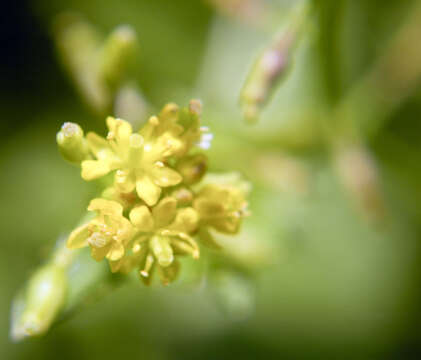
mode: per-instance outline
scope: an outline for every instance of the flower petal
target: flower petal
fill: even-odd
[[[154,226],[154,220],[150,211],[147,206],[139,206],[133,209],[132,209],[129,215],[129,217],[132,223],[139,231],[144,232],[149,232],[153,230]]]
[[[123,210],[123,209],[122,205],[115,201],[103,199],[101,198],[92,199],[88,207],[88,211],[97,211],[101,213],[101,214],[115,216],[122,216]]]
[[[193,248],[194,250],[193,255],[192,253],[193,258],[198,259],[200,255],[200,251],[199,247],[197,243],[192,237],[185,233],[181,232],[177,234],[178,241],[183,242]]]
[[[114,241],[112,244],[110,249],[106,256],[108,260],[115,261],[120,260],[124,255],[125,251],[124,247],[120,242]]]
[[[188,233],[191,233],[196,230],[198,224],[199,218],[197,211],[190,207],[186,207],[188,208],[183,208],[178,210],[176,217],[173,223],[170,227],[172,229]]]
[[[134,174],[132,172],[121,170],[117,170],[115,174],[114,181],[114,183],[116,187],[120,192],[124,193],[128,193],[132,192],[135,188],[136,187],[135,178]]]
[[[101,177],[107,174],[111,171],[111,169],[109,165],[109,162],[105,160],[86,160],[81,163],[82,170],[81,173],[82,178],[87,181],[93,180]]]
[[[176,171],[170,168],[165,166],[163,167],[156,166],[151,170],[151,174],[156,184],[160,186],[160,187],[164,187],[173,186],[179,184],[182,180],[182,176]]]
[[[165,133],[158,137],[156,141],[155,140],[154,148],[156,148],[158,154],[159,152],[160,156],[168,157],[173,155],[180,151],[183,147],[183,142],[178,138],[174,137],[171,133],[167,132],[165,132]]]
[[[161,193],[161,188],[157,185],[148,177],[148,176],[144,175],[137,178],[136,185],[136,190],[139,197],[146,202],[147,205],[151,206],[155,205],[158,200]]]
[[[189,255],[193,257],[194,259],[198,259],[200,255],[200,252],[198,247],[194,247],[192,246],[188,243],[184,241],[177,239],[173,238],[175,239],[171,239],[171,245],[175,254],[178,255]]]
[[[86,224],[81,226],[72,231],[67,241],[67,242],[66,246],[71,249],[76,249],[84,247],[88,245],[87,238],[88,240],[89,234],[89,223]]]
[[[106,154],[112,154],[112,151],[107,140],[93,132],[89,132],[86,136],[86,139],[88,143],[89,147],[91,151],[95,156],[96,158],[100,159],[104,159]]]
[[[112,273],[114,273],[118,272],[124,263],[125,258],[120,258],[122,259],[115,261],[111,261],[110,259],[109,263],[110,269]]]
[[[134,228],[132,224],[128,219],[123,216],[120,216],[118,220],[118,228],[117,235],[116,235],[119,241],[125,246],[132,240],[134,233]]]
[[[210,221],[209,220],[209,225],[213,227],[220,232],[230,234],[235,234],[239,231],[242,219],[241,216],[238,216],[234,214],[228,214],[226,217],[214,219]]]
[[[222,248],[220,244],[217,243],[214,237],[209,231],[207,228],[203,228],[203,226],[198,232],[198,237],[203,244],[208,247],[214,249],[219,250]]]
[[[109,133],[108,137],[110,140],[115,139],[118,144],[128,145],[130,137],[132,133],[132,127],[130,123],[124,120],[120,119],[116,119],[112,117],[108,117],[106,120],[107,125],[109,129]]]
[[[173,220],[176,214],[176,210],[177,202],[175,198],[171,197],[164,197],[152,210],[152,214],[155,221],[155,227],[160,228],[170,224]]]
[[[209,199],[210,198],[198,198],[194,201],[193,205],[200,215],[201,218],[220,216],[224,214],[224,208],[223,203]]]
[[[101,247],[97,247],[91,246],[91,255],[96,261],[100,261],[105,257],[109,250],[111,246],[110,244],[105,245],[107,246]]]
[[[180,267],[180,263],[177,261],[173,261],[171,265],[166,267],[158,266],[158,271],[161,281],[163,285],[168,285],[175,280],[177,276],[179,273]]]

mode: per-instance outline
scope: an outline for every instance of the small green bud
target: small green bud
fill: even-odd
[[[192,99],[189,103],[189,104],[188,108],[184,108],[180,110],[179,117],[179,122],[183,127],[188,128],[196,124],[202,113],[202,105],[201,101],[196,99]]]
[[[61,130],[57,133],[56,138],[60,151],[63,157],[70,162],[77,164],[81,163],[80,162],[89,158],[89,150],[87,142],[84,136],[83,131],[79,125],[71,122],[67,122],[62,125]]]
[[[198,155],[187,156],[182,159],[179,163],[177,167],[178,172],[182,175],[184,183],[188,185],[191,185],[200,181],[203,177],[207,171],[207,157],[202,154],[196,154]]]
[[[245,119],[251,123],[256,122],[263,108],[267,104],[280,83],[286,76],[291,64],[293,55],[298,44],[307,21],[310,6],[305,3],[298,4],[288,19],[288,24],[276,34],[271,41],[263,50],[254,63],[249,73],[240,95],[240,102]]]
[[[17,303],[14,309],[12,309],[12,331],[11,335],[14,340],[20,340],[27,336],[34,336],[41,335],[47,331],[64,305],[67,291],[67,281],[65,271],[62,267],[53,264],[47,265],[38,270],[31,278],[23,297],[16,299]],[[13,311],[17,312],[14,316]]]
[[[137,43],[136,33],[129,25],[123,25],[125,26],[120,26],[113,31],[106,40],[101,55],[100,73],[102,77],[110,86],[115,87],[119,84],[124,76],[135,51]]]

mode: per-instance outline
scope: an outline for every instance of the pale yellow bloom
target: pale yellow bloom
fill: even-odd
[[[134,234],[134,230],[130,221],[123,216],[123,206],[116,202],[98,198],[91,201],[88,210],[97,212],[97,216],[88,223],[76,228],[70,235],[67,242],[67,246],[72,249],[84,247],[89,245],[91,248],[91,255],[95,260],[100,261],[105,257],[111,261],[116,261],[121,259],[125,254],[125,248],[130,242]]]
[[[126,121],[109,117],[106,122],[109,129],[107,140],[93,133],[87,133],[87,141],[96,160],[87,160],[82,162],[82,177],[86,180],[92,180],[105,175],[115,170],[115,179],[114,183],[117,189],[124,193],[129,193],[136,189],[137,195],[149,205],[154,205],[158,200],[161,193],[161,188],[175,185],[181,182],[182,176],[165,164],[165,160],[176,152],[181,146],[181,142],[177,139],[173,126],[155,117],[150,118],[147,125],[137,133],[133,133],[131,125]]]
[[[247,208],[248,204],[246,200],[246,194],[241,188],[228,184],[206,184],[197,195],[193,203],[193,207],[197,210],[201,220],[201,224],[209,226],[223,233],[234,234],[238,232],[243,218],[248,214]]]
[[[175,278],[178,272],[179,265],[176,259],[176,255],[189,255],[195,258],[199,258],[199,248],[196,242],[190,235],[196,231],[198,223],[198,217],[197,213],[193,208],[189,207],[178,209],[176,199],[172,197],[164,197],[151,211],[147,206],[141,205],[136,207],[131,210],[129,217],[137,232],[131,247],[132,255],[125,258],[119,261],[111,263],[112,271],[120,271],[127,272],[134,268],[137,268],[142,279],[148,284],[153,270],[156,267],[163,283],[167,284]]]
[[[200,127],[201,103],[192,99],[188,108],[180,109],[174,103],[167,104],[157,116],[152,116],[138,132],[134,132],[130,124],[124,120],[107,117],[108,133],[106,139],[94,133],[89,133],[84,138],[81,130],[74,136],[78,143],[85,144],[88,149],[81,158],[82,176],[85,180],[92,180],[113,173],[114,179],[113,184],[102,191],[101,198],[92,200],[87,210],[98,213],[94,219],[74,230],[69,237],[67,246],[74,249],[90,245],[92,256],[98,261],[107,257],[112,272],[128,273],[136,268],[145,284],[149,284],[155,268],[163,284],[167,284],[175,279],[179,271],[178,256],[186,255],[199,259],[199,247],[194,237],[198,238],[203,245],[217,249],[221,248],[213,239],[211,228],[226,234],[238,233],[243,217],[248,214],[246,197],[250,186],[236,173],[217,175],[205,175],[207,170],[207,159],[205,155],[190,150],[200,144],[208,146],[212,135],[207,133],[208,129]],[[60,147],[72,143],[61,135],[58,137]]]

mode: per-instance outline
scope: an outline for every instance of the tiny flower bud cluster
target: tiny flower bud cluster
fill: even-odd
[[[208,128],[200,126],[201,103],[192,99],[188,108],[180,109],[174,104],[167,104],[157,116],[152,116],[138,132],[134,132],[129,122],[109,117],[106,122],[109,130],[106,139],[92,132],[84,136],[82,130],[75,124],[65,124],[57,136],[60,150],[67,160],[80,165],[82,178],[88,181],[108,176],[112,181],[112,185],[104,190],[101,197],[91,200],[88,210],[97,214],[92,220],[75,229],[68,238],[67,246],[72,249],[90,246],[92,258],[98,261],[107,258],[112,272],[127,273],[135,269],[145,284],[149,284],[155,268],[163,284],[168,284],[176,278],[180,267],[178,257],[185,255],[198,259],[200,255],[200,242],[209,244],[211,235],[209,229],[228,234],[238,233],[243,217],[247,215],[247,201],[248,185],[236,176],[224,175],[216,177],[204,176],[207,171],[207,157],[198,151],[202,147],[209,147],[212,135],[208,133]]]

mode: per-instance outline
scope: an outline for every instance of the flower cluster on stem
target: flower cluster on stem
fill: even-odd
[[[234,182],[231,175],[219,177],[219,181],[203,180],[207,170],[207,157],[198,151],[204,142],[207,148],[212,137],[207,128],[200,126],[201,103],[193,99],[187,108],[180,109],[176,104],[167,104],[157,116],[152,116],[138,132],[133,131],[131,124],[125,120],[108,117],[106,123],[109,131],[105,138],[91,132],[85,135],[77,124],[65,123],[57,136],[60,151],[67,160],[80,165],[82,178],[87,181],[109,176],[112,185],[105,188],[100,197],[93,199],[87,209],[97,215],[93,219],[73,230],[67,241],[67,246],[72,249],[90,246],[92,257],[98,261],[107,258],[112,272],[128,273],[135,269],[145,284],[149,284],[155,268],[163,284],[168,284],[175,279],[180,269],[179,256],[190,256],[198,260],[200,256],[200,242],[209,244],[211,235],[209,229],[228,234],[238,233],[243,217],[247,215],[247,201],[248,185],[237,177]]]

